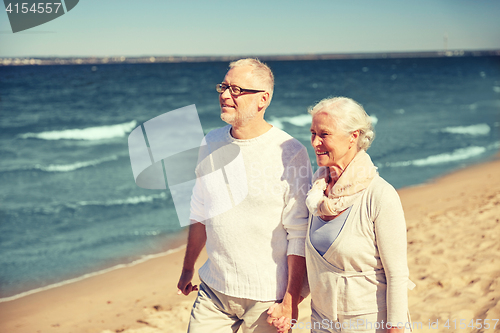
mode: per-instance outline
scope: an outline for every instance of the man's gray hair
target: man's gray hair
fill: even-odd
[[[254,58],[247,58],[234,61],[229,64],[229,68],[248,66],[252,67],[252,74],[259,79],[258,80],[264,84],[262,88],[269,92],[270,96],[269,101],[272,97],[274,88],[274,76],[269,66],[262,62],[258,59]],[[251,87],[256,89],[260,89],[262,87]],[[242,88],[248,88],[247,86]]]
[[[308,112],[314,117],[315,114],[319,112],[326,112],[332,116],[339,130],[349,134],[359,129],[358,149],[362,149],[366,151],[369,148],[375,137],[375,134],[370,116],[367,114],[362,105],[349,98],[343,97],[334,97],[332,98],[327,98],[322,100],[312,107],[309,108]]]

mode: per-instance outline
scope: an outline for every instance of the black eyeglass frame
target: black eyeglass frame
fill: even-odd
[[[216,91],[220,94],[221,94],[225,92],[225,90],[229,89],[231,95],[234,96],[239,96],[243,94],[244,93],[252,93],[265,92],[265,90],[258,90],[241,88],[241,87],[234,85],[227,85],[223,83],[221,83],[216,85]],[[240,90],[240,93],[236,94],[233,91],[234,88],[236,88]],[[223,88],[224,85],[227,88]]]

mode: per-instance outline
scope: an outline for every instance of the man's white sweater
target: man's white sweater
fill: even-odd
[[[243,162],[236,168],[226,168],[225,180],[228,188],[234,185],[232,180],[246,178],[247,193],[243,200],[226,211],[214,216],[214,207],[218,205],[217,200],[221,200],[221,193],[228,190],[223,186],[209,186],[198,178],[192,194],[190,219],[203,223],[206,228],[207,239],[206,244],[208,259],[199,271],[200,278],[210,287],[226,295],[260,301],[268,301],[282,299],[286,290],[288,274],[287,267],[287,255],[305,256],[305,240],[308,218],[308,210],[305,204],[305,198],[310,187],[311,167],[306,149],[300,142],[281,130],[274,127],[259,137],[247,140],[237,140],[230,135],[231,125],[211,131],[205,138],[207,144],[216,146],[237,145]]]

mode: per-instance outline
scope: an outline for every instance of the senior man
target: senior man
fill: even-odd
[[[211,131],[205,138],[206,143],[233,144],[238,146],[245,165],[240,171],[242,176],[246,176],[248,193],[242,202],[224,213],[209,218],[207,213],[214,200],[218,200],[217,189],[202,187],[198,181],[193,190],[188,241],[182,272],[178,285],[179,293],[187,294],[198,289],[198,295],[192,309],[188,331],[192,333],[247,332],[276,332],[271,322],[283,317],[297,319],[301,291],[305,275],[305,238],[308,216],[305,198],[310,185],[311,167],[306,148],[294,138],[264,120],[264,114],[271,101],[274,85],[274,77],[269,67],[256,59],[242,59],[231,63],[223,82],[217,85],[222,119],[230,125]],[[206,244],[208,259],[198,272],[202,283],[199,288],[191,283],[194,273],[195,261]]]

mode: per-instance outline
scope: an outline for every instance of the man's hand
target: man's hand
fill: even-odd
[[[196,285],[192,285],[191,281],[194,275],[194,271],[192,270],[183,270],[177,286],[178,290],[177,294],[179,295],[183,294],[187,296],[188,295],[193,291],[197,291],[198,290],[198,286]]]
[[[284,333],[288,332],[291,328],[291,319],[297,319],[298,315],[298,306],[288,306],[282,302],[283,303],[276,303],[271,306],[267,312],[268,316],[267,322],[271,325],[274,325],[279,333]]]
[[[277,329],[279,333],[285,333],[289,331],[291,327],[291,320],[298,318],[298,305],[303,299],[300,294],[302,289],[305,275],[305,258],[297,255],[288,255],[287,259],[288,267],[288,285],[282,302],[273,304],[269,309],[267,313],[268,317],[267,321],[270,325],[274,325]]]
[[[187,295],[193,291],[197,291],[199,286],[191,284],[194,274],[195,268],[194,268],[196,260],[198,257],[206,242],[206,232],[205,225],[191,219],[191,224],[189,228],[188,241],[185,254],[182,272],[177,286],[178,290],[178,295],[182,294]]]

